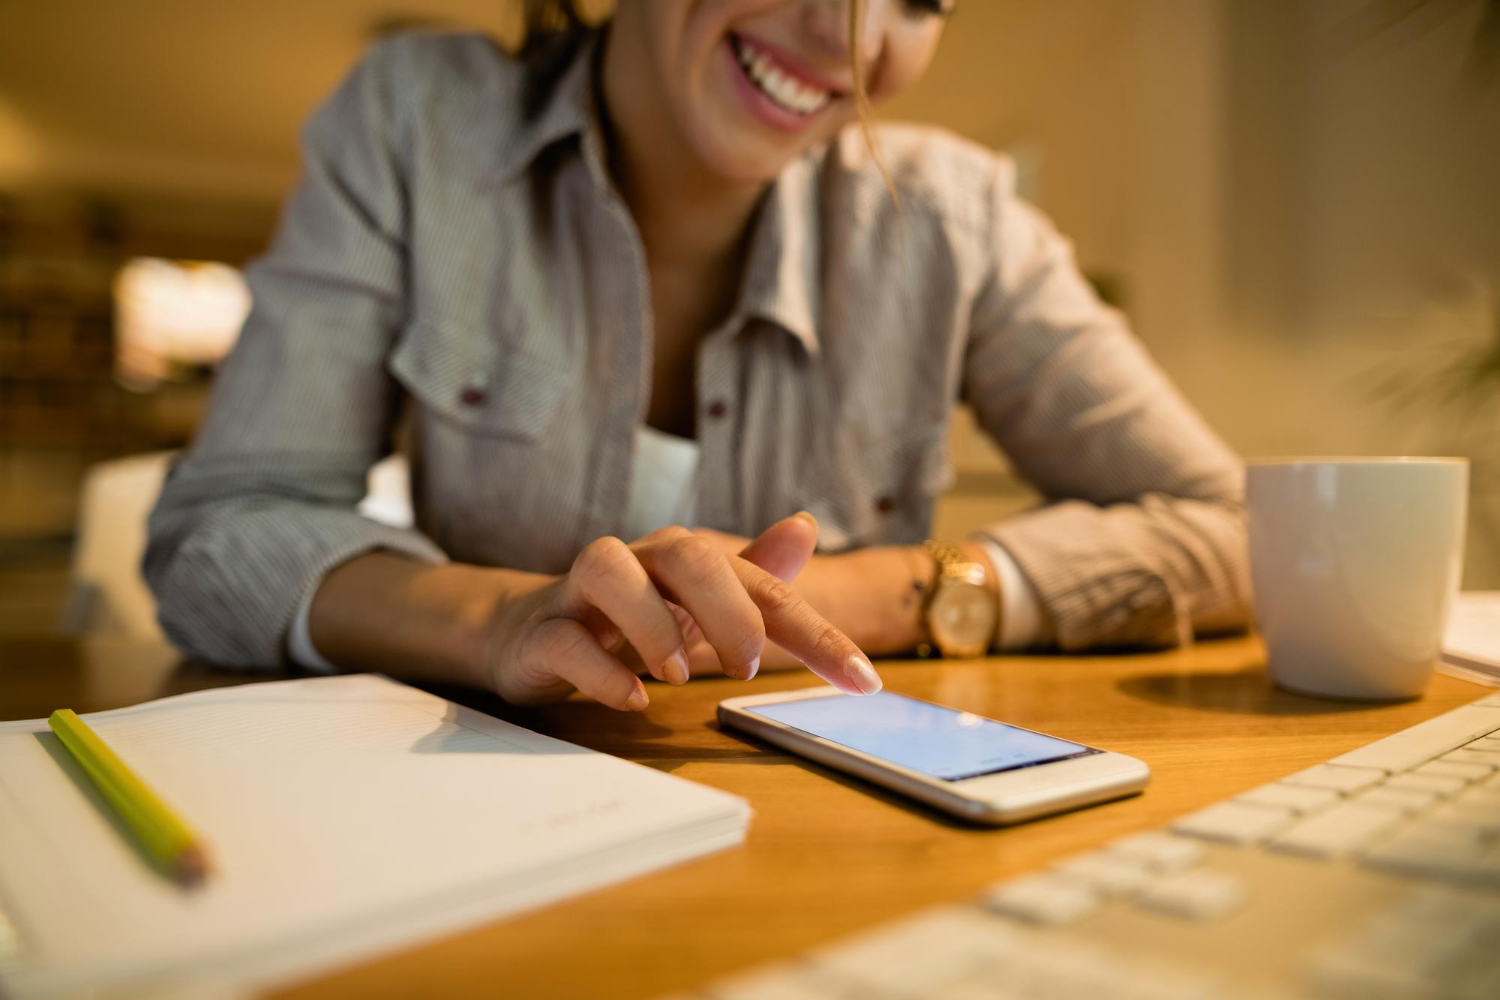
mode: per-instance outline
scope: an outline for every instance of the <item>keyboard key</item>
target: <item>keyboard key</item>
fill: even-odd
[[[1421,765],[1409,772],[1414,775],[1431,775],[1458,778],[1465,782],[1473,782],[1490,776],[1492,769],[1487,765],[1454,762],[1439,760]]]
[[[1450,796],[1462,790],[1466,786],[1466,782],[1458,778],[1434,775],[1419,775],[1414,773],[1398,774],[1387,780],[1383,787],[1424,791],[1443,797]]]
[[[1094,911],[1101,901],[1097,893],[1073,880],[1055,875],[1035,875],[1022,877],[999,884],[987,893],[984,901],[993,910],[1032,923],[1048,926],[1058,926],[1071,923]]]
[[[1417,830],[1399,834],[1371,848],[1361,859],[1361,864],[1374,869],[1405,875],[1450,880],[1466,886],[1500,888],[1500,859],[1492,847],[1478,840],[1439,836],[1431,830]]]
[[[1205,853],[1202,845],[1190,839],[1157,832],[1146,832],[1125,837],[1108,845],[1108,850],[1114,855],[1145,866],[1157,872],[1168,873],[1178,872],[1196,865]]]
[[[1494,812],[1500,815],[1500,788],[1481,787],[1468,788],[1458,796],[1451,800],[1454,805]]]
[[[1222,916],[1241,907],[1247,896],[1242,880],[1230,875],[1200,870],[1166,877],[1155,882],[1142,893],[1137,901],[1141,907],[1186,919],[1204,920]]]
[[[1500,841],[1500,812],[1481,806],[1470,807],[1460,798],[1445,805],[1422,819],[1420,826],[1424,829],[1429,826],[1454,830],[1456,835],[1466,836],[1492,843]]]
[[[1239,796],[1237,801],[1258,805],[1289,809],[1299,814],[1312,812],[1332,804],[1340,799],[1340,794],[1330,789],[1284,784],[1279,782],[1256,788]]]
[[[1492,752],[1481,750],[1470,749],[1466,747],[1446,753],[1439,758],[1437,763],[1456,763],[1482,767],[1489,771],[1500,769],[1500,751]]]
[[[1500,736],[1492,735],[1484,737],[1465,745],[1470,748],[1500,753]]]
[[[1292,824],[1296,814],[1287,809],[1280,809],[1231,801],[1213,805],[1181,818],[1171,825],[1173,832],[1189,836],[1236,845],[1258,843]]]
[[[1156,877],[1154,872],[1138,864],[1121,860],[1105,852],[1093,852],[1068,859],[1054,866],[1054,871],[1064,877],[1079,881],[1106,898],[1128,898],[1137,894]]]
[[[1077,940],[1044,939],[1037,934],[1030,946],[1002,967],[988,970],[988,976],[966,985],[977,987],[984,982],[989,988],[988,993],[970,994],[990,1000],[1011,1000],[1015,998],[1110,997],[1118,995],[1113,988],[1126,970],[1119,956],[1091,943]],[[924,994],[931,1000],[948,1000],[949,994],[945,991]]]
[[[1386,777],[1385,771],[1372,768],[1319,764],[1282,779],[1283,783],[1328,789],[1343,795],[1348,795],[1381,781]]]
[[[1393,773],[1407,770],[1444,753],[1500,729],[1500,694],[1478,703],[1456,709],[1380,740],[1331,759],[1330,764],[1374,768]]]
[[[1353,801],[1360,804],[1398,810],[1410,815],[1428,810],[1438,798],[1430,793],[1397,788],[1393,789],[1382,786],[1376,786],[1360,794]]]
[[[1368,795],[1378,793],[1398,798],[1415,804],[1422,808],[1430,807],[1443,798],[1439,794],[1429,789],[1405,787],[1401,785],[1392,786],[1391,781],[1365,791],[1364,795]]]
[[[1421,890],[1401,905],[1381,907],[1364,919],[1356,919],[1346,933],[1314,955],[1311,967],[1313,993],[1319,997],[1376,998],[1383,1000],[1488,1000],[1499,995],[1493,942],[1499,930],[1493,901],[1480,895],[1430,887]]]
[[[1010,923],[971,907],[938,908],[925,914],[871,931],[808,956],[818,972],[860,987],[860,996],[875,993],[920,994],[997,961],[1007,961],[1019,951],[1025,932]]]
[[[1303,820],[1271,840],[1269,846],[1278,851],[1321,859],[1336,858],[1352,853],[1405,818],[1401,811],[1346,801]]]

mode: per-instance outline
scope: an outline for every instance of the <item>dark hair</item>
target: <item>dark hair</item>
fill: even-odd
[[[524,36],[518,55],[527,69],[527,79],[523,100],[525,114],[530,117],[539,113],[553,87],[571,64],[580,47],[595,28],[580,14],[578,0],[523,0]]]

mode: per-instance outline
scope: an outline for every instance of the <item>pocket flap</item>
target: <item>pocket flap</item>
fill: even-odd
[[[568,373],[554,364],[499,341],[494,333],[419,321],[406,331],[390,356],[389,370],[418,402],[443,420],[476,434],[540,440],[551,421],[568,383]]]

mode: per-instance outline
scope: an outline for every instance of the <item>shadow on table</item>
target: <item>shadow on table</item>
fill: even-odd
[[[1127,677],[1118,682],[1117,687],[1124,694],[1151,703],[1243,715],[1300,716],[1336,714],[1353,711],[1368,711],[1375,703],[1331,700],[1297,694],[1275,687],[1263,666],[1251,666],[1232,673],[1214,672],[1171,672]]]
[[[162,676],[158,689],[152,698],[160,698],[202,690],[290,679],[309,675],[284,671],[241,670],[219,667],[203,661],[179,657],[174,666]]]
[[[416,685],[424,690],[520,727],[595,750],[627,758],[648,758],[661,755],[675,730],[654,719],[647,713],[622,712],[585,698],[573,697],[557,703],[534,706],[515,706],[488,691],[445,684],[421,683]]]
[[[513,706],[489,692],[467,687],[431,682],[407,682],[422,690],[521,727],[594,750],[647,762],[659,758],[713,759],[723,755],[740,755],[744,751],[681,745],[679,731],[645,713],[620,712],[578,696],[555,704],[536,706]],[[319,673],[289,669],[270,671],[236,671],[189,659],[180,659],[165,672],[151,693],[131,699],[129,703],[199,690],[251,683],[320,677]]]

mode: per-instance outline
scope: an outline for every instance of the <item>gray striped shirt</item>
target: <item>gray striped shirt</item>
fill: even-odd
[[[373,549],[548,573],[564,572],[585,542],[621,531],[636,434],[649,401],[652,366],[649,285],[642,241],[607,174],[587,49],[562,78],[537,116],[521,114],[522,67],[478,34],[416,34],[377,46],[306,126],[304,173],[268,253],[249,269],[254,308],[216,383],[208,416],[153,512],[145,569],[166,633],[186,651],[227,665],[276,665],[299,600],[334,565]],[[1239,626],[1248,615],[1241,465],[1151,362],[1120,316],[1098,302],[1049,222],[1014,196],[1012,167],[1003,157],[928,128],[882,126],[878,142],[901,197],[897,206],[854,128],[788,166],[756,209],[742,286],[730,317],[701,338],[697,368],[698,523],[747,536],[802,508],[818,516],[822,550],[923,540],[951,472],[945,444],[953,407],[961,399],[1049,504],[989,528],[1032,582],[1062,648],[1175,643],[1187,627]],[[411,455],[415,529],[384,527],[355,513],[369,467],[390,450],[398,424]]]

